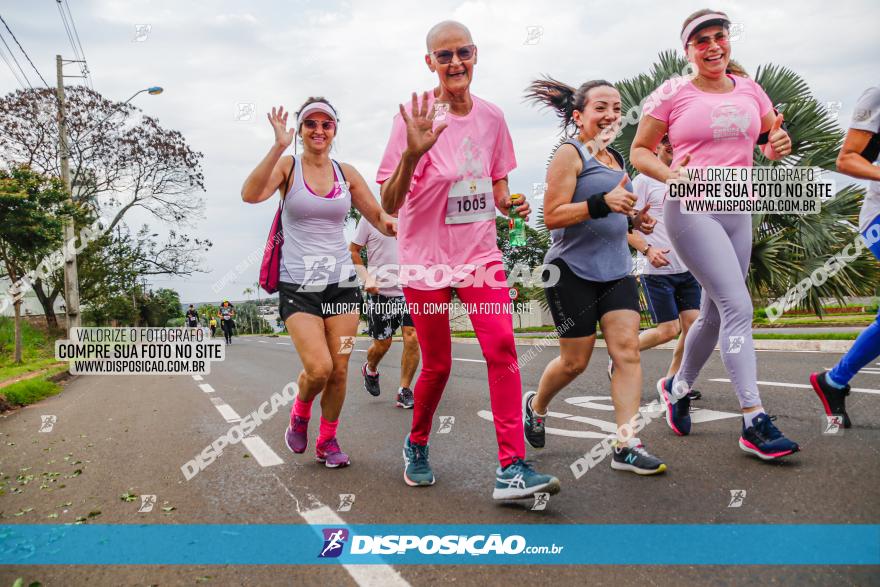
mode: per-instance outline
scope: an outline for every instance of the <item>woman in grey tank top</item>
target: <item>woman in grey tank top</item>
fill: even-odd
[[[382,210],[360,174],[350,165],[331,160],[329,154],[337,129],[338,117],[334,108],[324,98],[309,98],[297,114],[296,130],[287,128],[288,113],[280,106],[267,116],[276,136],[272,148],[246,180],[242,189],[242,199],[250,204],[265,201],[278,191],[283,200],[282,221],[284,241],[282,248],[279,290],[279,311],[303,365],[285,442],[294,453],[304,453],[308,442],[307,434],[313,399],[322,393],[319,432],[316,444],[316,459],[332,469],[350,464],[349,456],[340,449],[335,433],[345,396],[348,364],[359,317],[360,293],[343,233],[346,217],[352,205],[383,234],[394,236],[394,219]],[[281,156],[292,142],[298,133],[303,146],[303,155]]]
[[[549,363],[542,376],[537,390],[526,393],[523,402],[525,433],[530,444],[537,449],[544,446],[544,422],[551,399],[587,368],[595,344],[597,320],[601,325],[609,353],[616,367],[611,382],[611,394],[615,409],[617,436],[612,452],[611,468],[647,475],[665,472],[666,464],[648,453],[635,435],[641,427],[638,418],[642,384],[638,337],[640,317],[637,285],[632,274],[632,260],[627,243],[628,226],[636,226],[643,232],[651,232],[654,222],[648,214],[648,206],[638,212],[633,209],[636,199],[621,156],[608,146],[620,127],[620,95],[611,84],[602,80],[587,82],[576,89],[549,78],[531,83],[527,96],[532,101],[555,109],[565,130],[576,126],[577,134],[557,149],[548,168],[543,221],[551,229],[552,243],[544,262],[559,269],[559,280],[545,279],[545,291],[559,336],[560,356]],[[579,466],[576,476],[588,469],[590,465]]]

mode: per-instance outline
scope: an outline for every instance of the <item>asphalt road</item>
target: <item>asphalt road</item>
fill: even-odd
[[[839,355],[813,352],[758,352],[760,378],[766,410],[778,416],[777,425],[802,446],[802,452],[781,463],[763,463],[738,449],[737,402],[717,352],[708,363],[697,386],[703,392],[691,437],[676,438],[658,417],[639,436],[670,468],[665,475],[646,478],[611,470],[607,461],[575,480],[569,465],[596,444],[612,424],[605,349],[596,349],[589,370],[559,395],[551,409],[547,448],[529,455],[539,469],[559,476],[563,488],[544,511],[531,511],[532,502],[500,504],[491,500],[496,454],[484,363],[477,344],[453,344],[453,374],[438,412],[431,444],[431,460],[438,482],[431,488],[408,488],[402,481],[401,447],[412,413],[394,407],[401,346],[395,343],[382,365],[383,395],[374,399],[363,390],[360,369],[369,340],[359,338],[349,366],[348,394],[337,438],[353,460],[350,467],[331,471],[313,461],[311,445],[305,455],[294,455],[285,448],[286,409],[258,428],[248,446],[237,444],[188,482],[179,467],[294,378],[301,367],[291,343],[283,338],[238,337],[227,350],[227,358],[199,381],[190,376],[81,376],[69,382],[62,394],[0,418],[0,473],[7,492],[0,497],[0,523],[65,523],[98,511],[90,520],[107,524],[281,523],[427,524],[561,524],[880,523],[880,365],[857,376],[849,404],[854,427],[839,435],[824,435],[825,419],[806,378],[811,370],[831,367]],[[0,584],[10,585],[18,576],[47,585],[394,585],[550,583],[554,585],[779,584],[880,584],[880,570],[873,567],[716,567],[712,566],[456,567],[437,565],[378,568],[235,566],[0,567]],[[643,352],[643,403],[654,400],[654,379],[665,370],[672,351]],[[533,389],[557,349],[548,346],[522,368],[524,389]],[[140,503],[121,500],[124,493],[157,495],[154,511],[139,514]],[[42,414],[57,416],[52,432],[39,433]],[[341,493],[355,495],[350,511],[338,511]],[[455,417],[450,432],[437,434],[441,417]],[[731,491],[745,491],[740,507],[731,507]],[[621,549],[639,549],[639,544],[620,544]],[[669,545],[686,551],[688,544]]]

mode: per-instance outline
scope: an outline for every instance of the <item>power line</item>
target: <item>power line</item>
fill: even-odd
[[[19,74],[7,58],[5,54],[0,47],[0,58],[6,63],[16,80],[23,89],[27,90],[27,86],[23,83],[19,76]]]
[[[20,65],[13,52],[7,43],[5,39],[1,33],[0,35],[0,40],[2,40],[3,44],[6,48],[9,54],[22,76],[25,80],[27,86],[33,88],[23,69]]]
[[[7,30],[19,48],[22,53],[29,62],[31,66],[46,86],[48,89],[49,85],[48,84],[39,71],[12,31],[9,26],[6,22],[0,14],[0,19]],[[5,39],[3,44],[6,44]],[[9,49],[8,44],[6,49]],[[12,54],[11,49],[9,54]],[[31,84],[28,82],[29,86]]]
[[[80,64],[80,70],[86,84],[90,89],[94,89],[86,61],[71,12],[66,0],[56,0],[56,4],[71,47],[77,60]],[[65,6],[67,10],[65,14]]]

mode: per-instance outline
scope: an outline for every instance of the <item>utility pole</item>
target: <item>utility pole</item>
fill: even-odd
[[[78,284],[77,257],[72,242],[75,238],[75,228],[73,218],[71,217],[65,220],[63,228],[64,252],[65,259],[64,274],[66,310],[68,333],[70,328],[79,327],[81,323]],[[61,177],[70,198],[73,199],[69,165],[69,149],[65,108],[65,100],[63,76],[63,64],[61,55],[56,55],[58,114]]]

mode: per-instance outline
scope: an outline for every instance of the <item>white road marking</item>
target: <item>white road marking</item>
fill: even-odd
[[[282,342],[277,342],[274,344],[281,345],[290,346],[290,343]]]
[[[227,404],[223,403],[216,403],[215,406],[218,411],[221,415],[228,423],[239,422],[241,421],[241,417],[236,413],[232,407]]]
[[[812,386],[808,384],[796,384],[780,382],[764,381],[757,381],[757,385],[761,385],[779,387],[797,388],[802,389],[812,389]],[[863,388],[851,388],[851,392],[856,392],[869,394],[880,395],[880,390]],[[720,378],[716,379],[710,379],[710,381],[716,382],[731,383],[729,379]]]
[[[392,566],[387,564],[365,565],[344,564],[343,567],[357,584],[363,586],[372,586],[377,585],[397,587],[405,587],[410,585]],[[347,526],[347,524],[338,514],[324,504],[319,507],[299,513],[309,525]],[[314,530],[318,533],[318,529]]]
[[[454,358],[452,359],[456,361],[469,362],[482,363],[486,363],[486,361],[484,360],[479,360],[460,358]]]
[[[700,423],[723,419],[736,418],[741,417],[741,414],[718,411],[699,408],[693,408],[691,412],[691,421],[694,423]]]
[[[209,384],[205,383],[206,384],[200,384],[199,387],[203,392],[207,393],[211,393],[215,392],[214,388]]]
[[[269,344],[268,343],[267,341],[259,340],[258,342],[265,344]]]
[[[257,436],[249,436],[242,439],[242,443],[249,451],[255,459],[261,466],[266,467],[283,464],[283,460],[271,449],[261,437]]]
[[[192,378],[196,381],[202,381],[203,379],[204,378],[200,375],[193,375]]]

